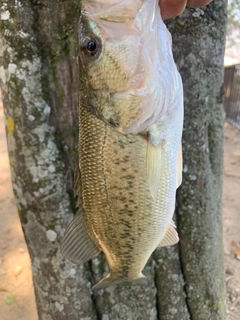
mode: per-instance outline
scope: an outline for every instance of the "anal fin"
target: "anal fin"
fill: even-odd
[[[102,251],[97,247],[88,234],[84,224],[84,219],[83,214],[77,213],[72,221],[68,227],[62,243],[61,245],[61,249],[63,256],[73,263],[80,264],[86,262],[99,254]]]
[[[178,243],[179,239],[177,231],[175,229],[175,223],[172,221],[169,225],[165,234],[159,245],[158,245],[159,247],[166,246],[174,245],[174,244]]]

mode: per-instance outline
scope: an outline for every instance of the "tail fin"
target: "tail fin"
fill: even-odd
[[[116,277],[113,275],[109,274],[95,285],[92,288],[92,290],[96,292],[96,291],[107,288],[107,287],[118,284],[128,283],[132,282],[131,283],[142,286],[146,286],[148,285],[148,281],[145,276],[141,273],[139,277],[135,279],[127,280],[122,278]]]

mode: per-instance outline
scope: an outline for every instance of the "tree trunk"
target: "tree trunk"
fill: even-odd
[[[188,9],[179,17],[168,22],[173,36],[175,58],[183,78],[185,94],[185,120],[183,137],[184,157],[184,167],[183,184],[178,192],[176,218],[181,241],[179,245],[155,250],[144,271],[151,284],[146,288],[130,285],[109,288],[92,295],[90,287],[107,273],[105,258],[101,255],[83,266],[73,265],[62,257],[59,247],[66,228],[73,217],[75,203],[72,190],[78,131],[78,94],[77,31],[80,8],[80,0],[59,1],[49,0],[1,0],[0,24],[0,80],[5,111],[9,153],[14,191],[21,221],[32,262],[33,276],[39,319],[73,320],[82,319],[106,319],[214,320],[225,320],[225,285],[223,259],[221,204],[223,140],[223,62],[226,16],[226,1],[218,0],[203,9]]]

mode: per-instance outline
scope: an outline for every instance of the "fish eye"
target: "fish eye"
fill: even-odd
[[[85,36],[81,41],[80,45],[81,49],[85,56],[90,58],[91,57],[95,57],[99,51],[99,41],[98,39],[91,36]]]

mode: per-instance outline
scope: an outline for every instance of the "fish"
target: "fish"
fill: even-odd
[[[99,290],[113,285],[129,283],[145,286],[148,282],[142,271],[155,248],[177,244],[179,239],[175,224],[172,219],[174,213],[176,190],[182,182],[182,153],[181,140],[183,124],[183,94],[182,81],[173,58],[171,36],[162,20],[158,0],[82,0],[82,8],[78,32],[80,92],[79,123],[79,158],[75,176],[75,193],[78,198],[78,211],[68,227],[61,245],[62,255],[73,263],[82,264],[94,258],[101,252],[105,254],[109,268],[109,274],[92,287],[92,290]]]

